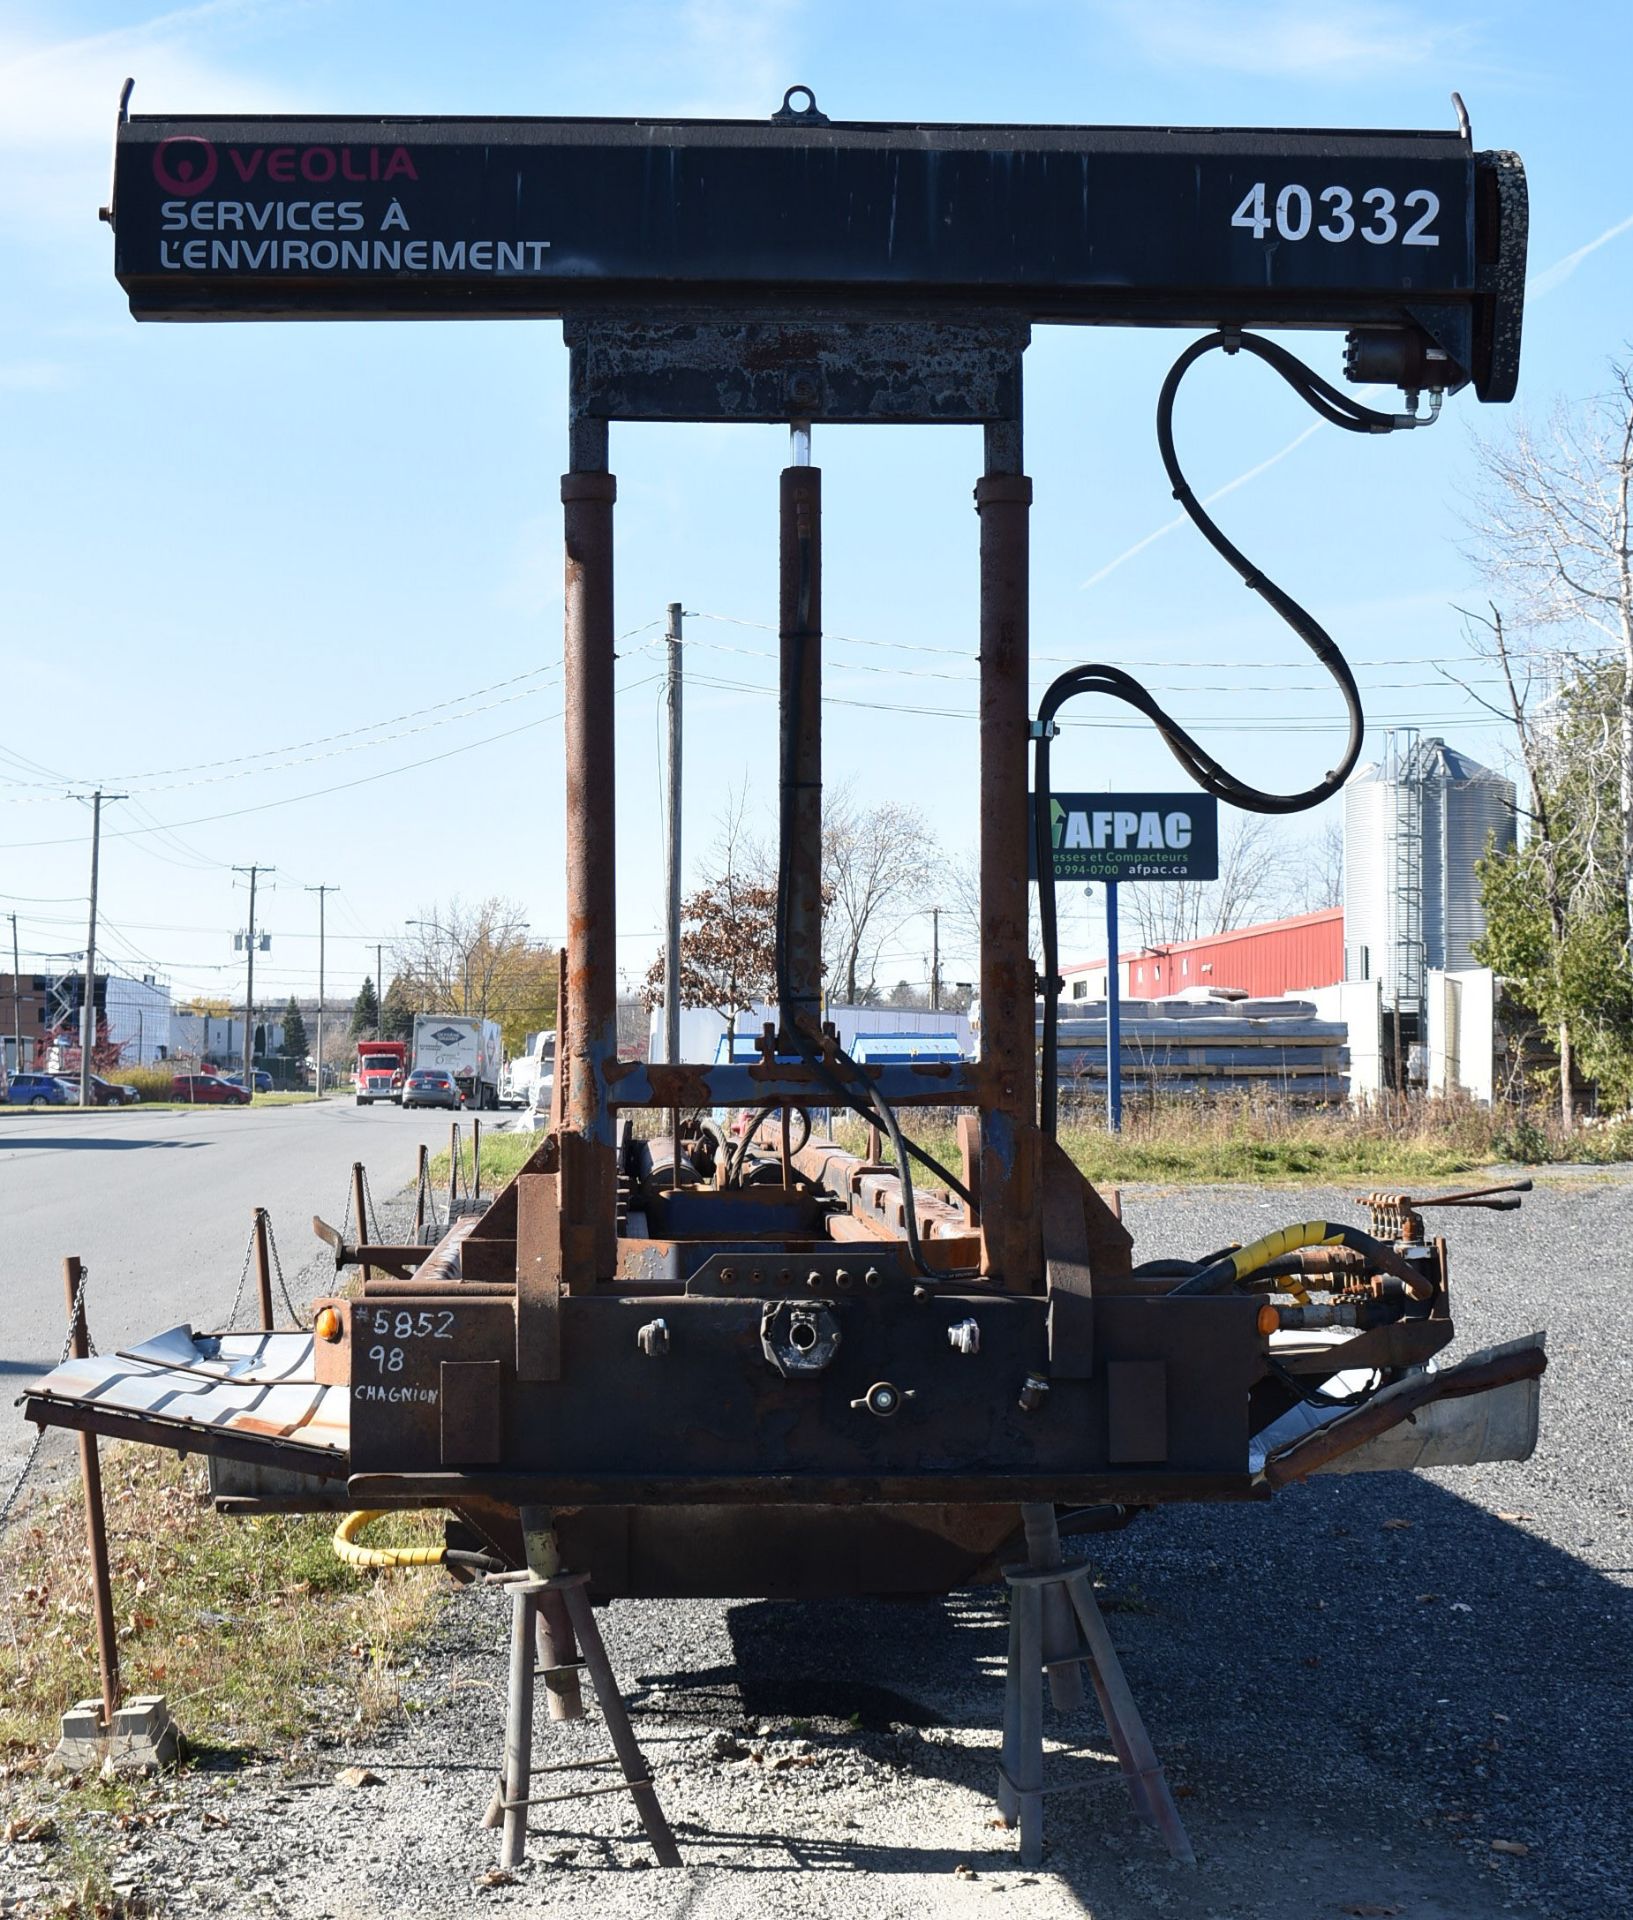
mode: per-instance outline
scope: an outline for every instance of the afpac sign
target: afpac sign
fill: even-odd
[[[1193,793],[1112,793],[1051,795],[1048,806],[1055,881],[1106,882],[1217,879],[1219,867],[1217,802],[1214,797]],[[1029,878],[1037,879],[1034,833],[1028,835]]]

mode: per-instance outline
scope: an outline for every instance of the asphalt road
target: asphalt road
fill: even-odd
[[[379,1203],[413,1179],[421,1140],[438,1150],[448,1144],[450,1115],[378,1105],[360,1108],[347,1096],[319,1104],[152,1112],[12,1113],[0,1118],[0,1492],[20,1463],[34,1434],[9,1404],[24,1384],[56,1363],[64,1332],[62,1257],[76,1253],[88,1266],[87,1309],[93,1339],[107,1350],[184,1321],[211,1327],[225,1323],[238,1284],[254,1206],[266,1206],[289,1281],[320,1249],[309,1224],[314,1213],[341,1224],[353,1161],[363,1160]]]

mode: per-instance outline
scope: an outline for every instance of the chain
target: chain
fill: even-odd
[[[275,1236],[269,1216],[267,1226],[269,1250],[279,1289],[293,1324],[297,1327],[305,1327],[294,1304],[285,1280]]]
[[[255,1232],[253,1222],[246,1245],[236,1292],[226,1323],[226,1327],[229,1332],[234,1328],[243,1297],[254,1246]]]
[[[44,1441],[45,1429],[43,1425],[38,1427],[27,1458],[0,1504],[0,1534],[5,1531],[18,1498],[35,1464]],[[89,1267],[82,1267],[69,1315],[68,1326],[57,1366],[62,1366],[70,1356],[74,1330],[82,1315]],[[95,1356],[97,1351],[86,1328],[89,1355]]]
[[[368,1228],[374,1245],[382,1244],[378,1219],[372,1196],[367,1169],[365,1166],[362,1178],[365,1208],[368,1218]],[[360,1230],[364,1224],[360,1222]]]

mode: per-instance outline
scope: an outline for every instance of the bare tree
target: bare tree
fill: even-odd
[[[1616,749],[1621,897],[1633,932],[1633,518],[1633,363],[1612,363],[1610,389],[1574,407],[1559,403],[1539,431],[1522,421],[1503,442],[1484,444],[1485,474],[1471,522],[1475,561],[1513,607],[1521,632],[1548,630],[1553,645],[1584,663],[1590,654],[1611,648],[1622,665]],[[1503,643],[1514,652],[1515,636],[1510,632]]]
[[[1287,891],[1290,857],[1286,842],[1269,816],[1242,813],[1222,840],[1219,878],[1212,881],[1184,880],[1130,884],[1122,887],[1122,901],[1130,922],[1145,948],[1160,947],[1216,934],[1280,911]]]
[[[1282,910],[1291,913],[1311,913],[1344,906],[1344,834],[1341,820],[1331,819],[1315,833],[1289,851],[1289,869],[1287,890],[1280,904]]]
[[[537,999],[541,968],[553,976],[545,944],[529,940],[525,914],[517,902],[491,895],[472,908],[457,899],[422,908],[408,923],[405,938],[392,949],[399,982],[418,1011],[474,1014],[482,1018],[494,1017],[520,998]]]
[[[825,894],[824,941],[830,992],[855,1005],[876,992],[876,963],[888,942],[923,906],[931,886],[940,874],[940,851],[928,824],[918,810],[889,802],[870,808],[858,802],[849,786],[841,786],[824,801],[823,868]]]

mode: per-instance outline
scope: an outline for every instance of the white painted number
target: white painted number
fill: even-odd
[[[1395,238],[1398,228],[1394,215],[1395,197],[1391,191],[1380,187],[1369,190],[1362,196],[1363,205],[1374,209],[1374,220],[1361,229],[1363,238],[1374,244],[1386,244]]]
[[[1333,242],[1344,242],[1353,236],[1356,225],[1352,210],[1354,197],[1348,188],[1341,186],[1331,186],[1322,190],[1320,197],[1322,203],[1330,209],[1330,218],[1316,229],[1322,239]]]
[[[368,1358],[378,1372],[400,1373],[403,1369],[405,1355],[403,1348],[395,1346],[389,1349],[376,1345],[369,1350]]]
[[[1246,228],[1251,231],[1255,239],[1262,239],[1271,224],[1265,211],[1266,193],[1264,182],[1259,182],[1244,198],[1232,217],[1232,226]]]
[[[425,1309],[417,1313],[405,1310],[392,1310],[381,1308],[374,1312],[373,1330],[376,1334],[391,1337],[398,1341],[417,1338],[451,1339],[452,1311],[432,1312]]]
[[[1278,195],[1276,205],[1276,226],[1281,236],[1288,241],[1304,240],[1310,230],[1312,215],[1311,200],[1307,189],[1298,185],[1287,185]]]
[[[1403,245],[1428,246],[1439,246],[1439,237],[1426,231],[1439,212],[1439,197],[1430,190],[1420,189],[1407,194],[1403,204],[1408,211],[1420,206],[1422,211],[1403,236]]]
[[[1357,195],[1343,184],[1323,187],[1316,196],[1326,216],[1316,225],[1313,220],[1314,206],[1311,190],[1298,182],[1282,186],[1275,196],[1273,217],[1269,209],[1267,184],[1260,181],[1246,193],[1230,218],[1232,227],[1246,230],[1261,242],[1273,231],[1280,240],[1292,243],[1303,241],[1313,233],[1328,243],[1346,243],[1358,233],[1372,245],[1385,245],[1398,240],[1405,246],[1439,246],[1439,236],[1430,230],[1440,213],[1439,195],[1427,189],[1412,189],[1400,203],[1405,212],[1416,216],[1403,234],[1396,212],[1397,198],[1392,190],[1378,186],[1366,190],[1358,197],[1369,218],[1358,227],[1354,210]]]

